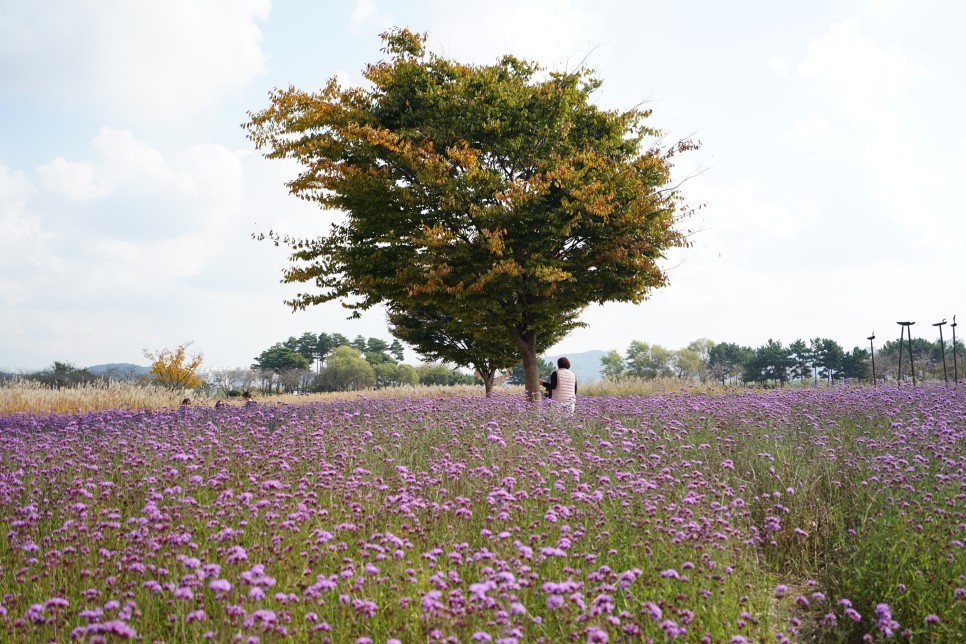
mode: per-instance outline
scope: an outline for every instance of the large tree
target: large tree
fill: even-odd
[[[292,336],[281,345],[292,350],[304,357],[310,365],[319,359],[318,344],[318,337],[311,332],[306,332],[297,338]]]
[[[305,372],[309,369],[310,363],[309,359],[292,347],[297,339],[292,337],[288,343],[277,343],[257,356],[252,368],[261,370],[263,375],[263,390],[267,392],[270,388],[270,381],[274,380],[278,392],[283,384],[287,388],[294,388],[299,386],[291,384],[306,380]]]
[[[769,380],[773,380],[781,387],[787,382],[789,369],[794,365],[794,360],[789,349],[780,342],[770,338],[766,344],[757,348],[753,355],[748,356],[745,366],[746,380],[750,380],[764,384]]]
[[[376,384],[376,374],[372,367],[363,357],[360,351],[350,346],[343,345],[333,350],[320,373],[317,380],[320,389],[324,391],[345,391],[365,389],[369,388]]]
[[[671,365],[672,351],[658,344],[649,344],[642,341],[635,340],[630,343],[625,355],[626,372],[631,376],[644,379],[652,379],[660,377],[670,377],[674,374]]]
[[[828,338],[814,338],[811,342],[811,351],[813,368],[818,369],[816,377],[820,376],[826,379],[830,385],[835,380],[841,378],[842,361],[846,351],[835,341]]]
[[[803,385],[806,378],[810,376],[809,367],[811,363],[812,357],[810,346],[803,339],[797,339],[789,344],[788,348],[793,358],[794,363],[790,370],[789,375],[792,379],[798,378]]]
[[[163,386],[175,389],[192,389],[204,383],[201,377],[196,373],[203,360],[203,356],[201,353],[191,356],[187,355],[187,349],[191,342],[186,342],[173,349],[163,349],[153,352],[146,349],[143,352],[145,357],[151,361],[151,373],[157,382]]]
[[[287,184],[292,194],[346,214],[324,237],[305,239],[268,233],[268,238],[291,247],[293,265],[284,272],[284,281],[309,283],[319,288],[288,301],[295,310],[337,298],[355,312],[383,302],[398,311],[432,308],[466,323],[490,324],[501,329],[522,358],[528,393],[539,394],[538,339],[576,318],[588,304],[615,301],[641,302],[652,289],[666,285],[666,275],[658,264],[668,248],[686,245],[686,235],[675,226],[682,214],[680,194],[670,179],[671,156],[694,145],[683,141],[669,148],[658,147],[657,131],[644,125],[648,110],[607,111],[591,104],[591,95],[602,83],[588,70],[548,72],[536,64],[507,55],[492,65],[467,65],[426,51],[426,36],[398,28],[382,35],[388,58],[365,68],[366,87],[344,87],[334,78],[317,94],[291,88],[271,92],[269,108],[250,114],[249,137],[272,158],[290,158],[302,163],[302,172]]]
[[[715,345],[709,352],[709,369],[713,376],[725,385],[728,379],[737,380],[743,373],[743,364],[755,353],[751,348],[740,346],[734,343],[723,342]]]
[[[710,365],[710,352],[717,345],[714,341],[708,338],[704,337],[692,341],[688,344],[687,349],[698,354],[698,368],[697,375],[701,383],[706,382],[708,378]]]
[[[702,380],[702,373],[704,369],[704,365],[699,352],[689,347],[685,347],[672,352],[671,365],[675,376],[682,379],[689,380],[697,379]]]
[[[626,369],[624,359],[618,351],[614,350],[610,350],[600,358],[601,375],[606,379],[611,380],[619,380],[624,374]]]
[[[388,349],[390,353],[397,362],[402,362],[405,356],[404,353],[404,348],[399,339],[393,339],[393,340]]]
[[[844,352],[842,360],[842,370],[841,375],[844,379],[863,380],[870,379],[871,375],[870,352],[862,348],[855,346],[851,352]]]
[[[325,332],[322,332],[317,335],[314,351],[317,359],[316,365],[317,373],[320,372],[325,360],[331,351],[338,346],[340,346],[345,343],[339,343],[338,339]]]
[[[294,349],[286,346],[282,343],[278,343],[265,350],[255,358],[255,362],[251,367],[266,370],[270,370],[278,373],[284,370],[297,369],[307,369],[309,365],[309,360],[303,355],[299,353]]]
[[[69,362],[61,362],[55,361],[52,366],[42,371],[31,374],[27,378],[38,381],[55,388],[72,387],[93,382],[97,380],[96,376],[87,369],[77,367]]]

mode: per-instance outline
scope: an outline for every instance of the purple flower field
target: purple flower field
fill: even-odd
[[[14,413],[0,418],[0,641],[219,641],[446,642],[791,641],[966,640],[966,387],[852,389],[843,387],[730,396],[582,398],[574,417],[507,398],[357,400],[342,403],[36,416]]]

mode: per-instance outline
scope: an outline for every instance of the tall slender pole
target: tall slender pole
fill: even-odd
[[[874,345],[873,341],[875,337],[874,331],[873,334],[867,338],[870,342],[870,346],[872,363],[873,384],[875,388],[877,386],[874,356]]]
[[[953,321],[951,327],[953,331],[953,348],[954,370],[954,382],[958,387],[959,376],[957,360],[956,328],[957,324],[956,321],[956,317],[954,314]]]
[[[907,338],[909,353],[910,368],[912,375],[912,381],[914,388],[916,384],[916,374],[914,366],[913,348],[912,344],[911,335],[911,325],[915,322],[911,323],[907,334]]]
[[[946,323],[946,319],[943,319],[940,323],[935,323],[931,326],[935,326],[939,328],[941,350],[943,363],[944,373],[944,384],[948,384],[948,379],[946,363],[945,352],[945,347],[942,328]]]
[[[812,362],[811,366],[813,370],[813,385],[816,389],[818,385],[816,360],[818,347],[817,343],[813,341],[810,341],[810,348],[812,356]]]

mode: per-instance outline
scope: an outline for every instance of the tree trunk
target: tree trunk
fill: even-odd
[[[536,334],[533,330],[521,333],[516,327],[510,327],[510,334],[518,348],[522,359],[527,400],[533,402],[539,402],[541,398],[541,385],[539,376],[536,349]]]
[[[492,391],[494,383],[495,370],[490,370],[488,371],[478,371],[480,377],[483,382],[485,390],[485,397],[489,398],[492,397]]]

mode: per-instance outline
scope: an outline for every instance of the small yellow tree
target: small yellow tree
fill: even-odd
[[[185,342],[178,346],[175,350],[163,349],[153,352],[144,349],[144,356],[152,361],[151,372],[159,384],[176,389],[192,389],[202,384],[203,380],[195,372],[202,362],[203,358],[202,354],[188,356],[186,351],[191,342]]]

